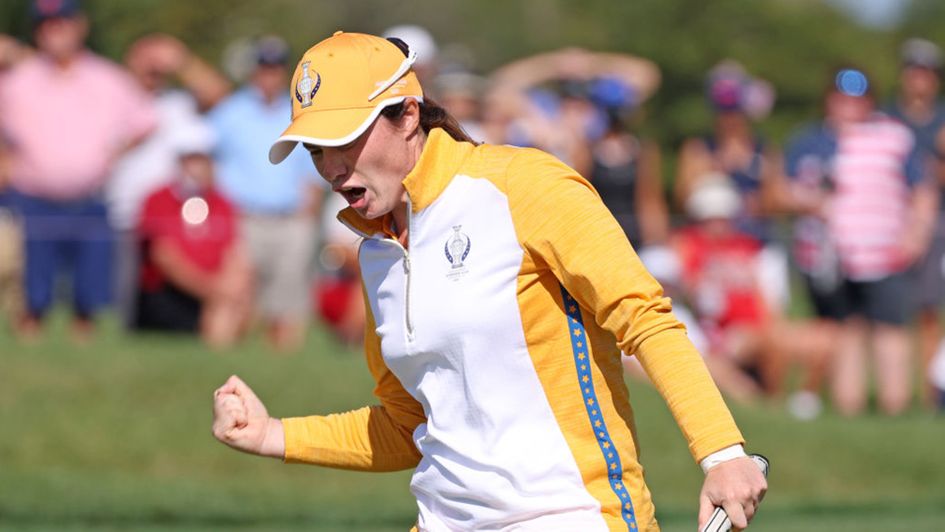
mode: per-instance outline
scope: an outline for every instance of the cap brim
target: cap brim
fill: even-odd
[[[320,146],[331,147],[343,146],[355,140],[370,126],[385,107],[402,102],[407,96],[400,96],[381,101],[376,106],[368,108],[355,108],[335,110],[319,110],[302,113],[294,119],[290,125],[270,148],[269,159],[272,164],[278,164],[285,160],[299,142]]]

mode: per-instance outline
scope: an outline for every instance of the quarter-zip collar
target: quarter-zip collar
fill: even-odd
[[[412,215],[426,208],[437,199],[474,149],[474,144],[456,141],[440,128],[434,128],[430,132],[422,150],[418,161],[402,182],[410,200],[408,204]],[[367,220],[361,217],[349,206],[338,213],[339,220],[358,234],[367,237],[394,237],[392,215],[388,214],[375,220]]]

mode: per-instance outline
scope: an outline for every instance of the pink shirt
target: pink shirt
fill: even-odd
[[[834,166],[833,177],[836,189],[828,219],[843,270],[849,278],[858,281],[871,281],[902,271],[907,265],[901,250],[901,243],[910,221],[911,196],[913,183],[907,173],[910,157],[914,157],[915,141],[910,129],[886,117],[848,127],[840,135]]]
[[[156,120],[150,97],[118,65],[86,51],[64,70],[40,55],[26,60],[0,80],[0,130],[12,156],[10,180],[13,186],[24,193],[52,199],[72,199],[82,197],[100,189],[106,180],[113,161],[128,144],[141,138],[154,127]]]

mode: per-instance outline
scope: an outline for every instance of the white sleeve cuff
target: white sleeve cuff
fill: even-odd
[[[723,462],[742,457],[747,457],[743,447],[740,443],[729,447],[724,448],[709,455],[700,462],[700,465],[705,474],[713,467]]]

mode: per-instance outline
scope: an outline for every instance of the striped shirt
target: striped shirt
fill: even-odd
[[[815,275],[831,267],[836,260],[844,277],[857,281],[875,280],[901,271],[906,265],[900,250],[900,243],[908,225],[912,188],[925,178],[924,161],[910,130],[899,122],[882,115],[877,115],[870,120],[849,126],[838,132],[821,125],[804,130],[790,143],[786,155],[786,173],[794,183],[801,186],[832,191],[826,221],[810,216],[798,218],[795,228],[795,254],[799,267],[806,273]]]
[[[902,238],[907,231],[910,216],[911,188],[922,179],[923,173],[914,137],[908,128],[899,122],[885,117],[878,117],[869,121],[849,126],[840,133],[832,176],[835,188],[835,193],[827,216],[830,232],[836,245],[842,269],[846,277],[858,281],[876,280],[903,270],[907,265],[907,260],[900,251]]]

